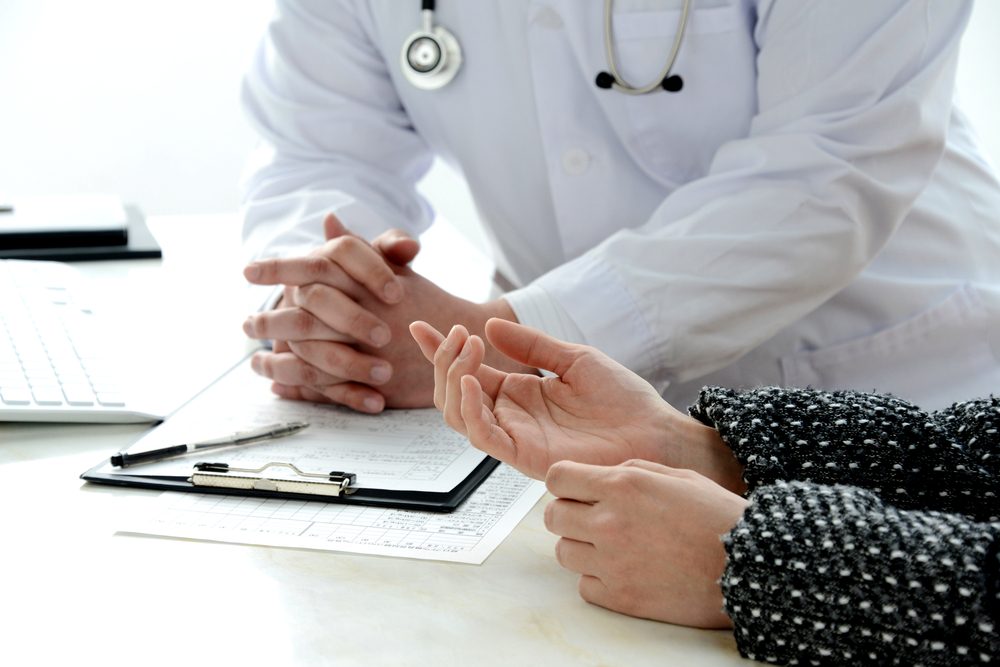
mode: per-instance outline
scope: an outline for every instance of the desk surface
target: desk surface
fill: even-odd
[[[405,664],[634,665],[742,665],[730,633],[700,631],[626,617],[585,603],[576,592],[576,577],[557,565],[553,553],[555,538],[542,527],[543,500],[482,566],[114,534],[124,513],[144,509],[156,492],[82,485],[77,476],[105,456],[135,440],[150,427],[143,425],[0,424],[0,662],[7,664],[209,664],[401,665]],[[154,218],[150,223],[164,250],[164,259],[77,265],[100,284],[114,285],[114,306],[128,313],[127,321],[137,337],[170,337],[176,342],[166,360],[191,386],[209,381],[248,349],[239,329],[246,307],[234,294],[240,290],[238,236],[231,218]]]

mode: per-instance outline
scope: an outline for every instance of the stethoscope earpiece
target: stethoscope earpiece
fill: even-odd
[[[663,89],[669,92],[679,92],[683,87],[683,80],[681,76],[675,74],[667,76],[663,79],[660,85]],[[598,73],[595,80],[595,84],[598,88],[605,89],[611,89],[616,83],[613,74],[603,71]]]
[[[684,81],[679,74],[672,74],[660,82],[660,86],[669,93],[678,93],[684,86]],[[611,72],[598,72],[594,84],[599,88],[606,90],[615,86],[615,77],[611,75]]]
[[[627,82],[618,71],[613,41],[613,0],[604,0],[604,40],[606,57],[610,72],[599,72],[594,83],[601,89],[614,89],[624,93],[634,95],[642,95],[661,88],[669,92],[679,92],[683,87],[683,79],[678,75],[670,73],[676,61],[683,39],[688,20],[691,0],[684,0],[674,40],[666,63],[656,79],[645,86],[635,86]]]
[[[414,32],[404,41],[401,51],[401,69],[406,79],[415,87],[425,90],[436,90],[446,85],[455,77],[462,62],[461,49],[457,40],[449,31],[442,27],[433,25],[433,3],[425,2],[422,11],[423,24],[421,29]]]
[[[661,83],[662,88],[668,92],[676,93],[682,90],[684,84],[681,76],[674,74],[675,75],[670,75],[663,79]]]

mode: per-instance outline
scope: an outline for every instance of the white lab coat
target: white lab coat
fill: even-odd
[[[952,98],[959,43],[972,3],[955,0],[696,0],[674,70],[685,79],[682,92],[631,96],[595,87],[594,76],[607,68],[602,41],[602,4],[596,0],[439,0],[436,21],[453,31],[463,47],[464,63],[453,83],[438,91],[417,90],[404,80],[399,65],[401,43],[420,24],[418,0],[282,0],[245,81],[244,104],[264,141],[245,182],[245,241],[252,256],[298,255],[322,242],[321,215],[334,210],[348,226],[369,238],[392,226],[422,232],[433,214],[413,188],[437,154],[464,173],[495,249],[498,266],[521,288],[506,295],[521,321],[559,336],[597,346],[648,379],[679,406],[692,400],[700,386],[773,384],[888,391],[933,408],[1000,389],[1000,186]],[[645,84],[662,66],[677,27],[681,0],[617,0],[614,22],[619,65],[626,79]]]

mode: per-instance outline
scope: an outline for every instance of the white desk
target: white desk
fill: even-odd
[[[0,424],[0,665],[130,664],[424,665],[742,665],[730,633],[691,630],[619,615],[583,602],[576,592],[576,577],[558,566],[553,555],[554,538],[542,526],[543,499],[482,567],[314,551],[221,544],[113,534],[123,513],[147,504],[157,492],[85,485],[77,475],[145,432],[148,426]],[[241,287],[235,225],[227,218],[163,218],[150,221],[164,248],[165,261],[103,262],[78,266],[123,296],[119,304],[137,333],[173,336],[178,344],[170,359],[178,377],[193,373],[207,381],[248,349],[239,327],[246,310],[235,295]]]

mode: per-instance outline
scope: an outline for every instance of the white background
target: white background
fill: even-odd
[[[111,192],[139,205],[149,214],[227,212],[238,208],[238,182],[244,158],[255,141],[237,102],[241,75],[271,12],[271,0],[85,0],[0,0],[0,195],[88,192]],[[997,165],[1000,161],[1000,91],[995,80],[1000,58],[1000,0],[979,0],[964,44],[959,80],[960,99]],[[481,243],[468,197],[447,170],[436,168],[425,183],[438,211]]]

